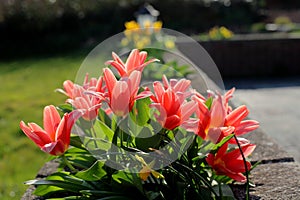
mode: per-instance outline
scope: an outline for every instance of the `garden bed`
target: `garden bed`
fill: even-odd
[[[256,186],[250,188],[250,199],[297,199],[300,194],[300,167],[289,154],[280,148],[278,144],[275,143],[273,139],[266,135],[261,129],[260,129],[248,135],[250,136],[247,138],[254,142],[257,146],[251,158],[253,162],[261,161],[261,164],[254,169],[251,174],[251,180]],[[36,178],[43,178],[56,171],[59,163],[52,161],[45,164],[37,174]],[[231,187],[235,195],[238,200],[244,199],[245,189],[245,185],[236,185]],[[35,186],[30,186],[24,194],[21,200],[38,200],[43,198],[32,195]]]

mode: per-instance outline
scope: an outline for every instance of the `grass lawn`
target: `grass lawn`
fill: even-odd
[[[74,80],[78,69],[86,54],[81,53],[70,56],[58,56],[49,58],[27,59],[3,62],[0,61],[0,78],[1,82],[0,91],[0,175],[1,179],[0,184],[0,199],[20,199],[27,186],[23,185],[24,181],[34,178],[39,169],[47,159],[48,155],[40,151],[39,148],[22,133],[19,128],[19,123],[22,119],[26,122],[35,122],[42,126],[42,114],[44,106],[51,104],[56,105],[63,103],[67,97],[53,91],[57,88],[62,88],[63,81],[67,79]]]

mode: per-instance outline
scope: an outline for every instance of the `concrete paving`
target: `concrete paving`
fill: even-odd
[[[267,79],[259,80],[229,80],[225,81],[226,88],[229,89],[234,86],[237,89],[235,93],[234,99],[237,104],[243,104],[247,105],[250,111],[249,117],[258,120],[260,123],[261,128],[266,134],[270,136],[285,150],[292,155],[297,162],[300,162],[300,77],[296,78]]]

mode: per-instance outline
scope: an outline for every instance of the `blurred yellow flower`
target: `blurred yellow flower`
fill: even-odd
[[[220,28],[216,26],[212,28],[209,31],[208,35],[210,39],[215,40],[227,39],[232,38],[234,34],[233,33],[233,32],[226,28],[227,27],[221,26]]]
[[[175,48],[175,42],[172,40],[166,40],[165,43],[165,47],[169,49],[171,49]]]
[[[220,32],[222,36],[226,39],[231,38],[233,36],[233,32],[223,26],[220,28]]]
[[[127,38],[123,38],[121,41],[121,45],[123,46],[127,46],[129,44],[129,40]]]
[[[162,27],[162,22],[161,21],[157,21],[153,23],[153,27],[154,31],[160,31]]]
[[[213,28],[209,30],[209,37],[213,39],[216,38],[217,38],[218,32],[218,28],[217,27],[213,27]]]
[[[146,20],[140,24],[137,21],[133,20],[131,21],[125,22],[125,28],[124,33],[126,38],[121,39],[121,46],[126,47],[132,46],[131,48],[143,49],[144,48],[149,45],[157,45],[171,49],[175,48],[175,39],[173,38],[162,36],[161,31],[163,23],[161,21],[157,21],[153,22],[149,20]]]
[[[138,23],[136,21],[132,20],[133,21],[125,22],[125,26],[126,30],[133,30],[141,28],[140,27]]]
[[[152,26],[152,22],[148,20],[145,20],[143,23],[143,27],[146,29],[153,27]]]
[[[143,167],[140,171],[139,174],[140,178],[144,181],[146,181],[150,174],[152,174],[155,178],[159,179],[157,178],[162,178],[163,180],[164,176],[163,175],[156,171],[152,170],[153,167],[155,162],[153,161],[148,164],[145,162],[143,158],[137,155],[134,156],[136,157],[138,161],[142,163]]]

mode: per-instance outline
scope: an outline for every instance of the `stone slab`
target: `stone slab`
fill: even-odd
[[[251,178],[252,182],[257,186],[252,188],[250,193],[253,199],[258,196],[260,200],[268,200],[272,199],[283,200],[289,199],[290,200],[300,200],[300,166],[296,163],[289,162],[291,163],[282,163],[264,164],[260,165],[253,170],[251,174]]]
[[[39,179],[44,178],[53,173],[56,172],[57,169],[59,165],[59,163],[54,160],[49,162],[48,162],[41,168],[37,174],[36,179]],[[35,189],[35,186],[32,185],[28,187],[28,188],[22,197],[21,200],[42,200],[45,198],[41,197],[38,197],[32,194]]]

